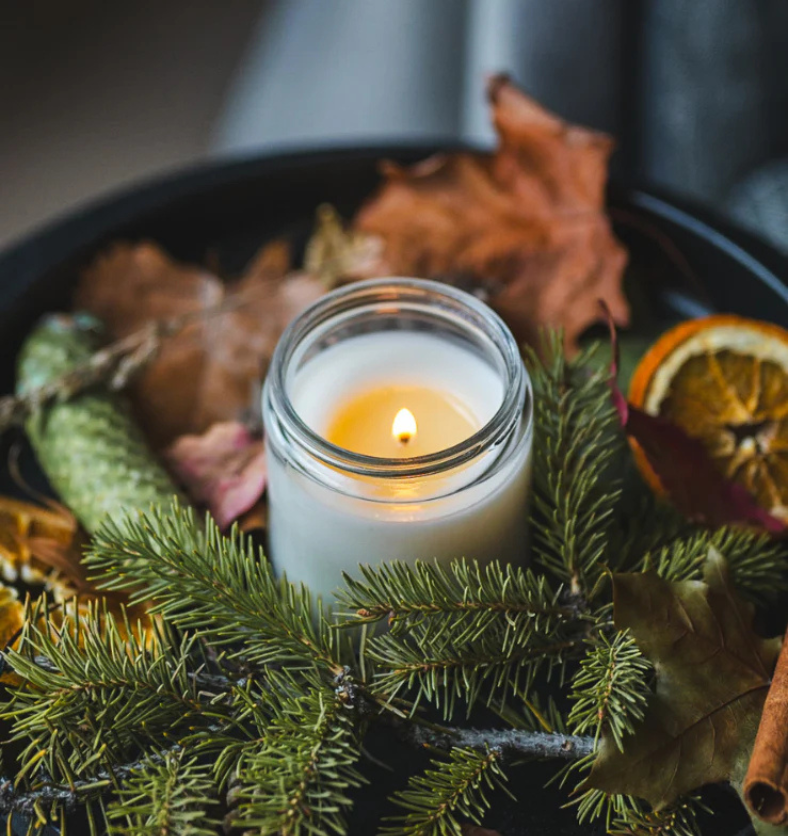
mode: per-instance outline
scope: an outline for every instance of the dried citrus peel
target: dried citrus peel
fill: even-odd
[[[79,552],[71,553],[77,531],[76,519],[65,508],[54,503],[48,508],[6,496],[0,496],[0,573],[5,581],[13,582],[19,578],[28,583],[41,583],[54,565],[63,570],[65,563],[79,561]]]
[[[647,413],[667,420],[701,442],[723,475],[748,491],[765,510],[782,521],[788,521],[788,332],[774,325],[729,315],[718,315],[683,323],[665,334],[642,359],[632,379],[629,401]],[[661,491],[660,481],[643,455],[637,455],[638,464],[644,475],[656,490]]]

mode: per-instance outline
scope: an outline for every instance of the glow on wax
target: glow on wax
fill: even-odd
[[[332,443],[355,453],[383,458],[410,458],[434,453],[452,446],[468,438],[479,429],[479,423],[458,398],[439,388],[401,385],[377,387],[358,393],[336,404],[328,423],[325,438]]]

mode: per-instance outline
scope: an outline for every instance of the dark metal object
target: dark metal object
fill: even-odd
[[[384,157],[412,163],[437,149],[432,147],[399,145],[388,147],[312,151],[215,164],[182,172],[111,196],[51,224],[0,255],[0,354],[5,361],[0,368],[0,393],[10,391],[13,383],[13,360],[24,336],[41,313],[66,308],[79,270],[103,246],[117,239],[154,238],[176,257],[199,262],[209,256],[230,273],[240,270],[263,240],[286,232],[302,242],[317,206],[327,200],[348,216],[377,184],[377,161]],[[611,188],[611,214],[632,255],[629,281],[637,326],[647,332],[669,319],[712,310],[729,311],[773,321],[788,328],[788,260],[763,243],[703,210],[674,201],[647,190]],[[513,789],[522,802],[516,807],[504,798],[497,799],[489,825],[507,836],[591,836],[602,829],[576,826],[573,811],[559,809],[566,799],[558,787],[541,788],[553,770],[532,763],[513,773]],[[363,792],[353,817],[352,834],[374,833],[383,797],[404,784],[404,765],[413,762],[412,752],[374,733],[368,743],[370,754],[395,768],[388,773],[371,760],[362,766],[375,784]],[[709,800],[720,813],[706,824],[708,836],[749,836],[745,815],[732,795],[714,791]],[[25,463],[25,476],[34,484],[43,484],[29,458]],[[0,472],[0,493],[15,490],[7,473]]]

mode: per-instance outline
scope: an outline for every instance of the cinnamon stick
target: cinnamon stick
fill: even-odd
[[[771,685],[767,696],[743,788],[745,801],[752,812],[761,819],[775,825],[788,824],[788,632],[786,634]]]

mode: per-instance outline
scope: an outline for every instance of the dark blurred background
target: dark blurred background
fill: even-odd
[[[492,142],[482,90],[485,73],[506,69],[533,95],[567,118],[607,130],[620,139],[614,169],[617,178],[654,183],[727,212],[788,252],[788,0],[230,0],[136,0],[132,3],[108,3],[103,0],[0,0],[0,247],[45,221],[111,188],[169,169],[206,159],[292,147],[402,139],[464,139],[486,144]]]

